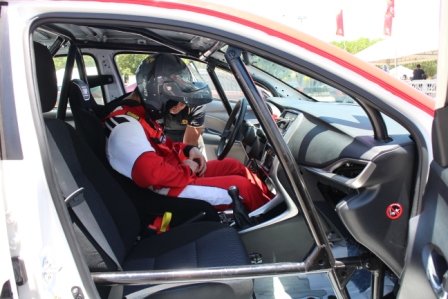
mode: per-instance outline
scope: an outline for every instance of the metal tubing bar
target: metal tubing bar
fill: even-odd
[[[309,229],[317,245],[322,246],[326,252],[327,260],[331,267],[335,267],[335,260],[329,245],[328,240],[318,215],[303,179],[298,169],[294,159],[277,126],[271,119],[272,118],[267,106],[261,97],[247,69],[241,60],[241,50],[234,47],[229,47],[225,55],[226,59],[247,99],[248,99],[253,109],[257,115],[261,116],[259,120],[262,127],[275,151],[280,162],[284,167],[285,172],[296,197]],[[328,272],[330,280],[337,294],[338,298],[349,298],[345,288],[341,286],[335,271],[333,269]]]
[[[62,36],[58,36],[57,38],[50,47],[49,50],[52,56],[54,56],[57,52],[59,49],[65,42],[64,38]]]
[[[229,46],[226,54],[226,58],[231,68],[235,74],[238,82],[245,95],[248,99],[252,107],[256,114],[262,116],[259,120],[263,128],[267,132],[267,136],[274,149],[281,163],[285,167],[285,171],[293,189],[303,214],[313,237],[318,247],[324,245],[327,250],[328,257],[333,257],[328,242],[327,238],[323,229],[319,222],[319,218],[306,187],[302,177],[298,170],[294,159],[289,150],[284,150],[288,148],[276,124],[271,120],[272,118],[267,106],[261,97],[247,70],[241,60],[240,57],[241,50]],[[334,266],[334,258],[332,262]],[[302,188],[297,188],[298,185]]]
[[[206,51],[205,52],[205,53],[200,56],[199,59],[202,61],[204,61],[210,56],[221,48],[224,44],[223,42],[218,41]]]
[[[391,139],[388,134],[387,128],[384,120],[380,112],[377,110],[367,105],[363,105],[363,107],[370,120],[371,121],[374,133],[374,138],[377,140],[385,141],[386,142],[391,141]]]
[[[107,25],[108,26],[96,25],[90,25],[93,27],[104,29],[112,29],[126,33],[128,32],[132,32],[139,35],[143,37],[151,40],[161,45],[171,49],[179,53],[184,55],[189,53],[189,51],[179,46],[170,40],[148,29],[144,29],[130,26],[128,27],[113,26]]]
[[[68,52],[65,71],[63,77],[63,81],[61,85],[61,90],[57,110],[57,119],[65,120],[68,102],[69,84],[71,79],[72,73],[76,59],[76,54],[78,50],[75,45],[71,44]]]
[[[252,279],[258,277],[278,276],[287,275],[294,275],[306,272],[305,263],[278,263],[274,264],[238,266],[210,268],[202,268],[191,270],[155,271],[150,272],[140,271],[120,272],[98,273],[91,273],[95,283],[104,284],[121,284],[132,285],[155,284],[183,283],[190,282],[195,282],[218,281],[240,279]]]
[[[95,283],[106,285],[135,285],[158,284],[186,283],[243,279],[249,279],[276,276],[291,276],[303,273],[324,273],[332,270],[327,268],[317,269],[312,267],[319,256],[322,249],[316,248],[304,262],[299,262],[295,263],[291,262],[253,265],[232,266],[177,270],[134,271],[118,272],[102,272],[92,273],[92,277]]]
[[[208,73],[220,97],[229,116],[231,114],[232,110],[232,108],[230,104],[226,94],[217,75],[215,71],[215,66],[212,66],[208,65],[207,70]]]
[[[374,299],[378,299],[382,298],[384,290],[384,281],[385,273],[384,268],[381,264],[378,269],[371,271],[372,279],[371,286],[372,284],[371,294],[371,298]]]
[[[336,273],[334,269],[331,269],[328,273],[329,279],[331,283],[333,286],[333,291],[334,291],[337,298],[350,298],[350,296],[345,286],[343,287],[341,287],[340,282],[337,277]]]

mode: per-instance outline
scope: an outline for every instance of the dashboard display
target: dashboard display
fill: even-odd
[[[287,110],[283,112],[281,116],[277,122],[277,124],[282,134],[283,135],[284,135],[290,123],[291,123],[297,118],[298,114],[297,112],[289,111]]]
[[[298,114],[296,112],[286,111],[285,111],[283,116],[282,117],[290,122],[294,121],[297,117]]]

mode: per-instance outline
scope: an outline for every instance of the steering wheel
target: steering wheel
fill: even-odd
[[[220,140],[218,145],[217,154],[217,159],[220,160],[224,159],[226,157],[235,141],[239,131],[242,125],[247,109],[247,100],[244,98],[236,104],[233,109],[226,124]]]

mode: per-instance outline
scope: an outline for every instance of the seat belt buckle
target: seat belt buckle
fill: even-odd
[[[78,197],[78,195],[82,194],[85,188],[81,187],[74,191],[70,194],[64,199],[65,203],[69,206],[75,206],[79,203],[80,199],[81,201],[84,200],[83,197]]]
[[[148,228],[154,231],[158,234],[160,234],[169,231],[170,227],[170,223],[172,219],[172,213],[170,212],[166,212],[161,216],[157,216],[152,223],[148,225]]]

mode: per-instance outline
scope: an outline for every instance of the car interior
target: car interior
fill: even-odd
[[[408,221],[418,166],[416,145],[409,131],[398,122],[363,100],[370,95],[343,86],[331,75],[320,69],[291,64],[242,40],[204,30],[164,25],[83,20],[42,20],[35,25],[32,34],[36,75],[49,152],[53,160],[52,168],[68,210],[79,246],[101,297],[106,297],[120,286],[124,286],[123,295],[156,298],[250,298],[254,292],[255,271],[265,264],[297,263],[296,273],[333,268],[333,257],[345,263],[347,272],[342,274],[335,270],[342,293],[355,272],[366,271],[373,294],[382,293],[386,279],[396,285],[404,264]],[[156,53],[172,53],[185,59],[195,74],[202,77],[213,89],[213,101],[207,105],[204,137],[207,159],[237,158],[263,179],[275,196],[271,201],[241,219],[237,209],[219,212],[207,203],[191,199],[172,198],[139,187],[110,167],[106,159],[103,120],[107,113],[106,104],[135,88],[120,71],[117,56],[128,55],[141,58]],[[222,271],[245,265],[252,266],[246,276],[237,271],[244,279],[182,280],[166,283],[153,279],[161,271],[208,268]],[[168,210],[174,215],[168,232],[157,234],[147,228],[149,224]],[[118,274],[138,270],[144,279],[140,282],[127,282]],[[347,251],[339,257],[331,250],[339,245]],[[316,258],[316,250],[326,248],[323,255]],[[87,69],[93,66],[97,74],[89,74]],[[311,198],[312,206],[303,199]]]

